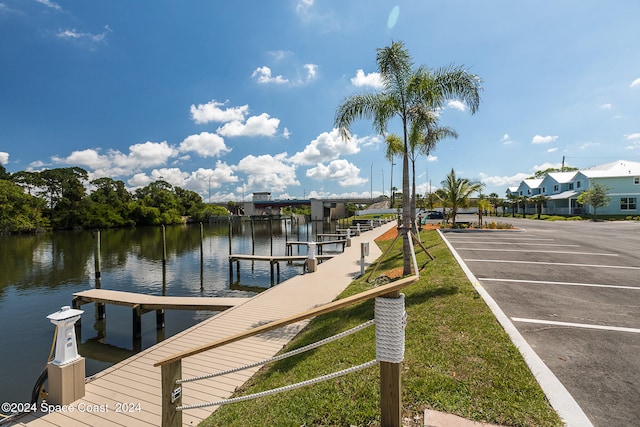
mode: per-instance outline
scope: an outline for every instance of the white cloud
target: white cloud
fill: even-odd
[[[362,87],[367,86],[372,87],[376,89],[381,89],[384,85],[380,73],[376,72],[365,74],[361,68],[356,71],[356,76],[351,78],[351,82],[354,86],[358,87]]]
[[[552,153],[557,151],[559,149],[556,147],[552,148],[551,148],[547,150],[547,153]]]
[[[463,102],[456,100],[449,100],[447,104],[448,107],[454,109],[461,111],[465,111],[466,110],[466,106]]]
[[[578,148],[583,149],[587,149],[593,147],[599,146],[600,144],[601,143],[593,142],[587,142],[583,144]]]
[[[353,164],[344,159],[332,160],[327,166],[318,163],[316,167],[308,169],[305,176],[321,181],[329,180],[336,181],[341,186],[345,186],[360,185],[366,183],[368,180],[359,176],[360,169]]]
[[[140,144],[134,144],[129,147],[130,152],[125,154],[117,150],[110,150],[105,154],[101,154],[99,149],[87,149],[72,152],[69,156],[63,158],[56,156],[52,157],[53,162],[59,164],[66,164],[86,167],[93,170],[93,174],[97,177],[108,176],[115,177],[127,175],[139,171],[144,168],[158,166],[166,164],[170,158],[178,155],[179,153],[177,149],[164,141],[159,143],[153,142],[147,142]],[[32,167],[38,167],[38,165],[31,164]]]
[[[630,87],[633,88],[640,87],[640,78],[636,78],[630,85]]]
[[[212,100],[206,104],[191,105],[190,109],[191,117],[197,124],[205,124],[211,122],[220,122],[222,123],[232,121],[243,121],[249,111],[248,105],[223,109],[221,107],[227,103],[222,103],[215,100]]]
[[[281,75],[276,75],[278,76],[273,77],[270,68],[266,66],[258,67],[252,74],[252,77],[256,78],[259,84],[285,84],[289,81]]]
[[[112,161],[107,155],[101,155],[97,149],[84,149],[86,150],[73,151],[70,155],[65,158],[62,158],[55,156],[51,158],[54,163],[62,163],[83,166],[93,169],[98,169],[107,168],[111,165]]]
[[[512,176],[490,176],[484,173],[480,173],[480,181],[486,185],[489,186],[504,187],[505,191],[507,187],[519,185],[521,181],[531,176],[531,174],[522,173],[518,173]]]
[[[509,145],[509,144],[513,143],[513,141],[510,136],[511,135],[505,134],[504,134],[500,141],[505,145]]]
[[[366,138],[360,139],[353,137],[346,141],[342,140],[337,129],[335,128],[330,132],[324,132],[306,146],[302,152],[298,152],[289,159],[292,163],[300,165],[312,165],[336,159],[342,155],[349,155],[357,153],[360,151],[359,145],[366,141]]]
[[[229,152],[232,150],[226,146],[224,140],[221,136],[207,132],[203,132],[197,135],[190,135],[180,144],[179,149],[182,152],[188,152],[190,151],[195,152],[202,157],[208,157],[219,156]]]
[[[4,165],[8,164],[9,160],[9,153],[7,152],[0,152],[0,164]]]
[[[270,117],[268,113],[262,113],[261,115],[249,117],[244,124],[240,121],[231,121],[218,128],[216,132],[220,135],[228,137],[245,136],[273,136],[277,131],[280,121],[279,119]]]
[[[605,103],[600,106],[600,109],[607,110],[611,110],[613,109],[613,105],[610,103]]]
[[[284,163],[288,153],[282,153],[275,156],[269,155],[264,155],[258,156],[250,155],[242,159],[234,169],[235,170],[246,173],[248,176],[247,182],[248,188],[254,191],[267,191],[276,192],[283,191],[288,185],[300,185],[296,178],[296,173],[295,166]]]
[[[96,43],[102,42],[106,44],[106,36],[112,32],[110,27],[106,25],[103,32],[94,34],[89,32],[81,32],[75,29],[68,29],[64,30],[60,29],[56,35],[60,38],[69,40],[86,41],[90,42],[92,46]]]
[[[553,142],[555,142],[558,138],[558,136],[547,136],[535,135],[532,140],[533,145],[534,144],[547,144]]]
[[[121,162],[126,165],[134,165],[142,167],[151,167],[164,164],[167,162],[170,157],[177,156],[178,152],[175,148],[171,146],[165,141],[158,143],[149,141],[141,144],[134,144],[129,147],[130,153],[127,157],[118,159]]]
[[[314,2],[314,0],[298,0],[296,6],[296,12],[299,13],[303,13],[301,14],[307,13],[309,9],[313,6]]]
[[[535,172],[550,169],[550,168],[559,169],[563,166],[561,162],[555,163],[546,162],[540,165],[535,165],[532,169],[533,172]],[[565,164],[566,167],[569,164]]]
[[[283,136],[285,139],[289,139],[289,138],[291,134],[291,133],[287,127],[285,127],[283,131]]]
[[[626,140],[631,141],[631,145],[626,146],[625,149],[630,150],[640,149],[640,133],[633,133],[628,135],[624,135]]]
[[[305,64],[304,67],[305,68],[307,72],[307,76],[306,80],[308,81],[312,80],[316,77],[318,65],[316,64],[312,64],[308,63],[310,64]]]
[[[430,162],[436,162],[438,159],[438,157],[433,155],[428,155],[427,157],[427,161]]]
[[[62,10],[61,6],[58,4],[52,1],[48,0],[36,0],[37,2],[46,6],[53,9],[58,10]]]

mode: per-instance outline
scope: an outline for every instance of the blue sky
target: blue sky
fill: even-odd
[[[580,0],[492,1],[287,0],[275,1],[132,1],[0,0],[0,161],[9,172],[73,166],[85,168],[93,179],[106,176],[121,180],[132,190],[160,178],[216,201],[249,199],[252,191],[271,191],[274,198],[292,198],[390,194],[392,165],[384,158],[384,139],[374,133],[370,121],[357,121],[350,142],[341,141],[332,125],[337,107],[348,95],[376,90],[376,49],[403,40],[417,64],[435,68],[453,64],[463,66],[483,79],[482,104],[473,116],[463,103],[453,102],[440,112],[440,124],[457,130],[459,139],[441,141],[429,159],[422,157],[416,162],[418,193],[424,194],[430,182],[435,189],[453,167],[457,175],[485,182],[484,192],[504,195],[505,189],[540,169],[561,164],[582,168],[620,159],[640,161],[640,3],[635,0],[597,1]],[[401,187],[401,160],[393,169],[393,186]],[[392,121],[388,131],[399,132],[399,122]]]

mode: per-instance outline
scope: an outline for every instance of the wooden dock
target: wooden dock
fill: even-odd
[[[132,307],[132,332],[134,338],[139,338],[141,334],[141,315],[151,311],[156,311],[156,322],[158,330],[164,328],[164,310],[168,309],[181,310],[200,310],[223,311],[248,301],[249,298],[200,297],[160,296],[104,289],[91,289],[73,294],[72,308],[78,308],[87,303],[97,303],[102,305],[96,312],[100,320],[105,319],[105,312],[104,303]]]
[[[161,386],[160,369],[153,366],[158,361],[175,354],[258,326],[296,314],[333,301],[359,273],[360,243],[371,242],[368,265],[381,255],[381,250],[372,242],[375,238],[394,227],[396,223],[390,223],[354,238],[351,247],[346,248],[345,252],[319,265],[315,273],[296,276],[260,294],[241,304],[224,311],[97,374],[87,382],[85,397],[73,403],[74,412],[31,413],[20,419],[18,425],[36,427],[137,426],[159,426],[161,422]],[[185,359],[182,367],[183,377],[191,377],[233,368],[271,357],[281,350],[308,322],[304,321]],[[255,367],[228,375],[198,382],[183,384],[182,403],[188,405],[228,398],[236,388],[244,384],[260,367]],[[184,411],[183,426],[194,426],[211,414],[215,407]],[[87,408],[96,410],[90,413]]]
[[[322,241],[314,242],[317,248],[317,253],[322,256],[323,250],[324,245],[341,245],[343,252],[347,242],[345,237],[345,239],[334,240],[328,241]],[[305,241],[288,241],[285,243],[286,247],[286,252],[288,256],[293,255],[293,247],[295,246],[299,247],[300,246],[308,246],[309,242]]]
[[[274,267],[277,271],[277,283],[280,283],[280,262],[284,262],[291,263],[295,261],[306,261],[309,257],[306,255],[263,255],[241,254],[230,254],[229,257],[230,279],[230,283],[233,283],[233,264],[235,261],[238,281],[240,280],[240,260],[251,261],[268,261],[270,264],[270,273],[271,287],[276,283],[276,276],[274,271]],[[316,259],[320,261],[325,261],[334,257],[336,255],[316,255]]]

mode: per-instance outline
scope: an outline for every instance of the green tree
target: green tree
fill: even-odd
[[[409,152],[408,154],[411,165],[411,223],[415,223],[415,214],[417,206],[416,199],[416,180],[415,165],[418,154],[422,154],[428,157],[439,141],[447,137],[458,138],[458,134],[452,129],[445,127],[438,127],[436,117],[428,112],[423,112],[412,124],[409,135]],[[403,144],[399,136],[395,134],[392,134],[387,137],[387,148],[386,155],[387,159],[392,160],[394,155],[403,155]]]
[[[124,182],[111,179],[113,178],[104,177],[91,181],[91,184],[96,187],[89,197],[91,203],[84,221],[84,225],[88,227],[109,227],[131,225],[136,224],[130,217],[129,207],[132,200],[132,196],[126,188]]]
[[[5,165],[0,164],[0,180],[7,180],[11,179],[11,174],[7,172],[5,167],[3,166]]]
[[[606,207],[610,203],[611,199],[607,194],[609,188],[603,185],[596,182],[592,182],[589,190],[583,192],[577,197],[577,202],[581,204],[587,204],[592,206],[594,211],[593,216],[594,222],[597,218],[597,209],[602,207]]]
[[[404,255],[403,274],[411,274],[410,248],[408,234],[411,222],[411,206],[409,182],[409,130],[413,122],[419,120],[420,115],[427,111],[436,111],[444,106],[445,101],[452,99],[460,99],[466,103],[473,114],[480,104],[481,79],[460,67],[451,67],[432,70],[422,66],[414,70],[412,57],[402,42],[393,42],[390,46],[377,50],[376,60],[383,84],[383,88],[380,92],[348,96],[337,109],[334,122],[344,140],[349,139],[351,124],[358,119],[372,119],[374,128],[380,135],[386,135],[388,122],[395,117],[401,121],[403,144],[402,205],[403,209],[401,231],[403,238],[403,251]]]
[[[537,194],[529,198],[530,202],[535,204],[536,206],[537,218],[541,219],[542,206],[548,199],[549,198],[541,194]]]
[[[86,212],[87,205],[85,200],[86,194],[85,184],[88,179],[88,172],[80,167],[69,167],[44,170],[39,173],[42,183],[43,195],[48,196],[51,221],[54,228],[69,228],[81,226],[83,218]]]
[[[500,206],[502,202],[502,200],[497,193],[494,192],[489,194],[487,199],[493,208],[494,209],[494,213],[496,216],[498,215],[497,210],[498,206]]]
[[[46,204],[44,200],[25,193],[23,189],[15,183],[5,179],[0,179],[0,220],[0,234],[19,232],[32,232],[49,226],[48,221],[41,216]]]
[[[481,190],[484,184],[477,182],[473,182],[466,178],[457,178],[453,169],[451,171],[441,183],[442,187],[440,195],[443,199],[443,203],[450,208],[450,213],[452,220],[452,226],[456,227],[456,218],[457,212],[460,208],[467,207],[469,203],[469,199],[470,195]]]

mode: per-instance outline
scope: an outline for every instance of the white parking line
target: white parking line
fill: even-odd
[[[510,242],[488,241],[473,241],[472,243],[484,244],[505,245],[531,246],[543,246],[566,247],[578,247],[581,245],[573,244],[564,244],[542,243],[528,243]],[[466,241],[453,241],[456,243],[469,243],[471,242],[464,240]]]
[[[599,284],[584,283],[570,282],[557,282],[547,281],[525,280],[511,279],[489,278],[478,278],[479,281],[511,282],[516,283],[546,284],[557,285],[576,286],[589,287],[606,288],[623,289],[636,290],[640,290],[640,287],[634,286],[611,285]]]
[[[491,251],[496,252],[514,252],[537,253],[564,254],[583,255],[608,256],[615,257],[619,256],[618,254],[604,253],[583,252],[567,251],[558,251],[542,250],[510,249],[502,249],[480,248],[456,248],[457,251],[464,250],[478,251],[489,252]]]
[[[623,327],[607,326],[591,324],[586,324],[545,320],[518,318],[512,317],[511,319],[516,322],[527,323],[550,325],[568,327],[591,329],[611,331],[622,332],[640,333],[640,329],[634,328]]]
[[[640,270],[640,267],[630,266],[623,266],[605,265],[591,264],[569,263],[559,263],[545,262],[527,261],[505,260],[476,259],[465,259],[465,262],[475,262],[498,263],[505,263],[528,264],[557,265],[562,266],[576,266],[581,267],[604,268],[623,269]]]

